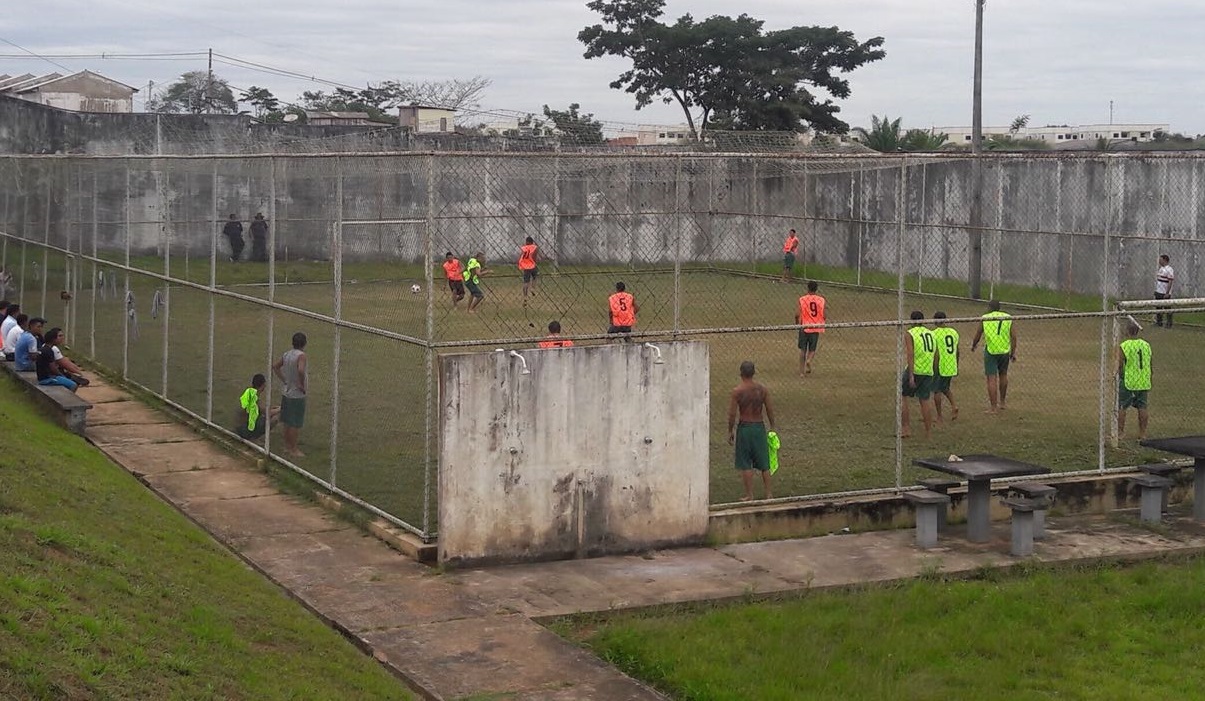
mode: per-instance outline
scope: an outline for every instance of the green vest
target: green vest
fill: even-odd
[[[1151,346],[1146,340],[1135,338],[1126,340],[1121,343],[1121,350],[1125,358],[1124,371],[1124,388],[1131,391],[1151,390],[1152,385],[1151,354]]]
[[[247,431],[253,431],[260,413],[258,405],[258,391],[252,387],[248,387],[240,397],[240,404],[242,408],[247,414]]]
[[[936,354],[936,343],[933,332],[922,326],[915,326],[907,330],[912,337],[914,358],[912,370],[913,375],[920,376],[932,376],[934,358]]]
[[[470,259],[462,275],[465,282],[470,281],[474,284],[479,284],[480,280],[476,272],[478,270],[482,267],[475,257]]]
[[[931,330],[936,342],[939,358],[939,376],[944,377],[954,377],[958,375],[958,354],[959,334],[957,330],[949,327],[939,327]]]
[[[994,311],[983,315],[983,330],[985,341],[985,352],[992,355],[1002,355],[1009,354],[1011,350],[1011,330],[1012,322],[1010,314],[1000,311]]]

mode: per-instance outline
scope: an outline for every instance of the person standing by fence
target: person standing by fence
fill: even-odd
[[[1140,327],[1135,323],[1130,323],[1127,329],[1128,338],[1121,342],[1118,370],[1119,386],[1118,435],[1124,437],[1127,408],[1133,407],[1137,410],[1139,430],[1138,439],[1142,440],[1146,438],[1148,422],[1148,394],[1152,386],[1152,351],[1149,342],[1139,337]]]
[[[950,421],[957,420],[959,411],[952,390],[952,383],[958,372],[958,364],[960,353],[959,343],[960,337],[957,330],[946,325],[947,314],[943,311],[936,311],[933,316],[935,327],[932,332],[935,339],[939,358],[934,390],[934,405],[938,423],[943,422],[942,403],[943,396],[948,400],[951,410]]]
[[[238,263],[245,245],[243,237],[243,225],[237,218],[236,214],[232,213],[223,228],[222,233],[228,240],[230,247],[230,260]]]
[[[1159,266],[1157,270],[1154,299],[1159,300],[1170,299],[1172,295],[1172,289],[1175,278],[1175,272],[1170,263],[1169,255],[1164,254],[1159,257]],[[1164,327],[1164,318],[1166,315],[1166,328],[1172,328],[1172,315],[1169,310],[1165,315],[1161,310],[1156,313],[1156,326]]]
[[[304,423],[308,386],[307,357],[304,351],[307,341],[306,334],[297,331],[292,338],[292,349],[284,353],[280,359],[273,364],[272,371],[283,383],[284,387],[279,416],[282,425],[286,454],[293,457],[305,457],[298,447],[299,432]]]
[[[626,286],[624,282],[615,282],[615,291],[608,300],[610,325],[607,334],[624,334],[631,333],[636,323],[636,316],[639,311],[639,307],[632,294],[626,291]]]
[[[781,281],[785,283],[790,282],[793,275],[793,271],[800,242],[795,229],[790,229],[787,237],[784,243],[783,252],[784,255],[783,260],[784,267]]]
[[[538,267],[539,256],[538,247],[531,236],[525,238],[525,244],[520,247],[520,254],[517,264],[522,276],[523,303],[526,307],[529,294],[534,295],[537,280],[539,272]]]
[[[1010,363],[1016,361],[1017,338],[1012,326],[1013,322],[1009,314],[1002,311],[999,300],[992,300],[989,304],[989,312],[982,316],[982,322],[973,339],[971,351],[974,352],[980,341],[984,339],[984,363],[987,392],[990,406],[987,413],[994,414],[1007,408],[1008,374]]]
[[[817,293],[819,284],[815,281],[808,281],[807,286],[808,293],[798,300],[798,309],[795,319],[801,325],[797,344],[800,351],[799,370],[801,377],[812,372],[812,361],[816,354],[820,335],[825,331],[826,311],[826,299]]]
[[[251,260],[259,262],[267,262],[268,258],[267,248],[268,232],[268,225],[262,213],[257,213],[250,225],[250,231],[252,248],[251,255]]]

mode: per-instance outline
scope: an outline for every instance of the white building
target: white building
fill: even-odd
[[[691,131],[689,125],[684,124],[669,126],[643,126],[635,133],[637,145],[642,146],[683,145],[691,142]]]
[[[411,129],[416,133],[442,133],[453,132],[455,128],[454,122],[455,110],[448,108],[413,104],[399,107],[399,125]]]
[[[1145,142],[1152,141],[1156,132],[1168,133],[1171,127],[1167,124],[1142,123],[1129,123],[1125,124],[1098,124],[1071,126],[1025,127],[1012,134],[1009,127],[993,126],[986,126],[982,128],[984,140],[994,136],[1002,138],[1012,136],[1018,139],[1032,139],[1048,143],[1054,148],[1071,145],[1086,141],[1095,143],[1097,140]],[[972,139],[972,127],[956,126],[958,127],[933,127],[930,131],[934,133],[946,133],[950,144],[969,144]]]
[[[36,76],[29,74],[18,76],[0,75],[0,93],[39,104],[74,111],[112,113],[129,113],[133,111],[133,95],[138,89],[86,70],[65,76],[58,73]]]

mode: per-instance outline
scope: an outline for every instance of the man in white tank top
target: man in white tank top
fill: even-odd
[[[307,341],[305,333],[297,332],[292,336],[292,349],[284,353],[280,359],[273,364],[272,369],[275,376],[282,381],[284,389],[279,415],[285,446],[285,454],[294,457],[305,457],[298,447],[299,432],[304,422],[308,385],[307,368],[307,357],[304,351]]]

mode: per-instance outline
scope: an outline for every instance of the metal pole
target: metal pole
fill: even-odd
[[[927,164],[922,163],[920,167],[922,175],[922,182],[920,191],[921,235],[920,255],[917,264],[917,294],[923,293],[923,269],[924,263],[927,258],[927,241],[930,232],[924,225],[927,219],[926,215],[927,173]]]
[[[96,317],[97,295],[97,266],[94,260],[91,265],[91,297],[89,343],[89,356],[96,360]],[[98,246],[97,239],[99,234],[98,207],[98,180],[97,171],[94,167],[92,182],[92,231],[91,254],[93,259],[97,258]]]
[[[436,351],[432,344],[435,336],[434,325],[434,296],[433,281],[435,188],[434,155],[427,155],[426,159],[427,181],[426,232],[426,269],[428,294],[426,314],[428,344],[425,350],[425,405],[424,458],[422,530],[424,540],[428,540],[431,532],[431,481],[433,466],[436,462],[433,447],[433,436],[435,425],[435,393],[434,380]],[[559,246],[556,258],[560,257]]]
[[[164,166],[164,161],[156,161],[156,168],[161,217],[161,238],[163,242],[164,258],[164,278],[170,278],[171,274],[170,266],[172,242],[172,234],[170,222],[169,200],[166,196],[166,188],[162,182],[165,177],[170,178],[169,174],[163,172]],[[170,300],[170,283],[165,279],[163,283],[163,313],[161,329],[162,333],[162,362],[161,375],[162,393],[164,397],[168,396],[168,372],[170,316],[171,307]]]
[[[44,236],[43,259],[41,270],[42,285],[41,306],[39,316],[46,317],[46,299],[48,287],[49,267],[50,223],[51,222],[53,193],[51,186],[52,175],[47,177],[46,190],[46,199],[44,229]]]
[[[906,359],[903,338],[905,327],[904,317],[905,311],[905,275],[903,251],[904,237],[904,218],[903,213],[906,172],[906,162],[901,161],[896,200],[897,230],[897,317],[898,323],[896,336],[897,354],[897,377],[907,370],[904,365]],[[896,380],[893,384],[896,401],[895,464],[895,489],[902,489],[902,469],[904,460],[902,432],[903,397]]]
[[[332,229],[332,254],[334,266],[334,304],[333,317],[337,321],[342,319],[342,238],[344,183],[342,158],[336,158],[337,185],[336,190],[336,220]],[[337,459],[340,379],[339,378],[341,347],[341,325],[335,324],[333,331],[332,372],[332,405],[330,447],[330,484],[337,486]]]
[[[864,177],[863,166],[860,161],[857,178],[858,188],[856,191],[853,184],[853,178],[851,173],[850,210],[850,215],[852,220],[854,220],[857,231],[857,257],[855,262],[856,266],[856,285],[861,286],[863,231],[865,226],[860,215],[860,211],[855,212],[855,194],[856,192],[864,198]]]
[[[801,228],[804,228],[804,235],[809,242],[800,258],[802,277],[807,280],[807,257],[809,252],[815,256],[815,236],[814,227],[809,220],[810,183],[808,161],[804,160],[802,164],[803,170],[803,186]]]
[[[127,302],[130,292],[130,276],[128,270],[130,263],[130,224],[131,220],[130,203],[130,171],[129,160],[126,164],[125,203],[125,227],[124,264],[127,269],[124,274],[125,284],[125,292],[119,305],[122,311],[123,325],[122,364],[122,379],[128,379],[129,342],[130,320]]]
[[[977,299],[981,298],[982,286],[982,176],[980,159],[982,151],[982,69],[984,0],[975,0],[976,10],[975,43],[973,90],[973,110],[972,143],[971,182],[972,192],[971,201],[969,241],[969,277],[970,297]]]
[[[267,242],[268,252],[268,301],[270,305],[275,305],[275,241],[277,224],[276,219],[276,158],[269,159],[270,172],[268,214],[268,238]],[[267,347],[267,366],[271,367],[274,360],[275,316],[275,309],[269,309],[268,320]],[[268,371],[265,390],[268,397],[272,397],[274,373]],[[265,431],[264,442],[264,451],[271,455],[271,431]],[[214,217],[217,217],[215,196]],[[216,221],[213,229],[216,233]]]
[[[682,229],[682,213],[680,188],[682,175],[682,156],[678,155],[675,160],[676,166],[674,189],[675,197],[675,208],[674,221],[675,225],[673,307],[673,333],[675,337],[681,332],[681,251]]]
[[[1002,282],[1000,278],[1001,244],[1003,221],[1004,197],[1004,161],[997,161],[994,165],[997,171],[997,180],[995,230],[992,237],[994,243],[992,253],[992,275],[989,285],[989,299],[995,299],[994,287],[997,282]]]
[[[214,376],[216,296],[213,294],[216,288],[218,201],[218,163],[215,159],[211,179],[211,204],[209,274],[208,312],[208,340],[205,419],[209,422],[213,421]],[[268,397],[271,397],[271,385],[273,373],[268,373]],[[269,345],[272,337],[269,333]]]
[[[1098,470],[1104,473],[1106,461],[1106,440],[1107,428],[1106,423],[1110,414],[1107,408],[1109,384],[1108,380],[1109,374],[1108,361],[1110,354],[1108,346],[1108,338],[1109,318],[1102,316],[1100,327],[1099,411],[1098,444]],[[1101,306],[1103,313],[1108,311],[1109,248],[1111,231],[1115,225],[1118,204],[1113,174],[1112,161],[1105,161],[1105,179],[1108,189],[1108,214],[1103,238],[1104,242],[1101,266]]]

